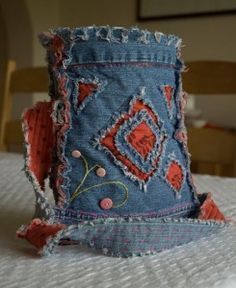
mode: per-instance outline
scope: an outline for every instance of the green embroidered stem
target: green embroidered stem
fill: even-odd
[[[100,167],[100,166],[96,164],[97,165],[95,165],[91,168],[89,170],[88,165],[88,163],[85,157],[81,154],[81,156],[80,156],[82,159],[84,163],[85,169],[85,173],[83,177],[80,182],[80,183],[77,188],[75,192],[73,193],[72,197],[77,193],[83,184],[90,172],[96,168],[96,167]]]
[[[119,181],[109,181],[99,184],[97,184],[81,190],[79,192],[77,187],[75,194],[74,192],[70,200],[70,202],[71,202],[82,193],[86,192],[94,188],[97,188],[106,185],[113,184],[122,186],[125,192],[125,196],[123,201],[119,204],[117,205],[113,205],[113,208],[117,208],[123,206],[126,202],[128,199],[128,189],[126,185]]]
[[[84,183],[87,177],[90,173],[92,171],[96,168],[102,167],[101,166],[97,164],[93,166],[89,169],[89,166],[87,161],[85,157],[81,154],[80,158],[81,157],[84,163],[85,169],[85,173],[78,186],[72,195],[69,201],[70,203],[74,201],[74,199],[80,195],[80,194],[88,191],[94,188],[97,188],[106,185],[113,184],[122,186],[125,192],[125,196],[123,201],[120,204],[111,206],[114,208],[117,208],[123,206],[126,202],[128,199],[128,189],[126,185],[119,181],[107,181],[103,183],[98,184],[85,188],[81,190],[80,189]]]

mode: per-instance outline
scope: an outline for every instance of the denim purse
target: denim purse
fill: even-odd
[[[227,223],[209,194],[197,194],[191,174],[186,131],[184,123],[184,109],[186,102],[186,93],[182,91],[181,74],[185,67],[181,59],[181,39],[176,36],[134,28],[127,29],[119,27],[100,27],[93,26],[73,29],[61,28],[40,35],[41,42],[47,50],[47,57],[50,79],[49,93],[51,101],[38,103],[24,113],[23,124],[26,142],[25,171],[33,185],[36,196],[36,211],[31,223],[20,228],[17,233],[19,237],[25,238],[43,254],[50,254],[57,245],[82,243],[99,250],[108,255],[127,257],[135,255],[152,254],[199,238],[217,231]],[[48,177],[55,200],[54,206],[47,201],[45,194],[45,181]]]

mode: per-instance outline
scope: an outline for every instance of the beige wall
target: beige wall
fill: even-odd
[[[69,26],[71,27],[96,24],[101,25],[131,26],[137,24],[141,27],[153,30],[158,30],[167,33],[176,34],[182,37],[186,46],[183,50],[183,56],[185,60],[208,59],[215,59],[236,61],[236,15],[229,15],[213,17],[204,17],[185,19],[156,21],[136,23],[136,0],[38,0],[20,0],[24,2],[28,10],[32,33],[33,57],[32,64],[37,65],[45,64],[45,52],[38,42],[37,37],[38,33],[49,28],[59,26]],[[229,125],[236,125],[236,97],[229,99],[222,97],[217,97],[210,100],[207,97],[196,102],[200,107],[205,106],[205,113],[209,119],[218,122]],[[44,98],[41,94],[33,98],[41,99]],[[7,0],[10,2],[16,0]]]
[[[136,0],[121,0],[117,1],[109,0],[86,0],[82,1],[74,0],[60,0],[60,24],[64,26],[70,26],[74,27],[82,25],[89,25],[93,24],[100,25],[120,25],[129,26],[138,24],[140,27],[147,28],[151,30],[158,30],[165,33],[176,34],[182,37],[186,46],[183,52],[185,60],[204,59],[213,59],[232,60],[236,61],[236,55],[235,51],[236,43],[236,14],[230,16],[206,17],[183,19],[142,22],[138,23],[136,20]]]
[[[71,0],[67,1],[65,0],[61,0],[60,15],[61,24],[67,26],[75,26],[96,24],[97,25],[111,25],[122,26],[120,25],[128,26],[133,25],[136,21],[135,17],[136,13],[135,6],[136,0],[121,0],[117,1],[109,0],[83,0],[85,1]]]
[[[0,37],[1,53],[0,60],[1,58],[0,67],[0,78],[4,80],[5,76],[5,65],[8,59],[15,59],[18,67],[22,67],[31,65],[33,60],[32,37],[32,25],[29,16],[28,9],[23,0],[0,0],[0,11],[1,9],[0,18],[1,31]],[[25,97],[25,95],[16,95],[13,104],[13,114],[15,117],[19,117],[24,107],[32,105],[33,100],[32,97]],[[2,102],[3,86],[4,81],[0,81],[0,107]]]
[[[236,15],[226,15],[228,16],[210,17],[205,17],[180,20],[164,21],[148,23],[148,25],[145,24],[147,23],[141,24],[150,29],[157,29],[166,33],[176,34],[182,37],[183,41],[186,46],[183,50],[183,54],[184,60],[221,60],[236,61]],[[236,95],[222,95],[210,96],[202,95],[195,98],[196,107],[202,111],[202,118],[217,124],[236,128]]]
[[[97,25],[108,25],[124,26],[128,27],[137,24],[138,26],[152,30],[158,30],[167,33],[176,34],[182,37],[186,46],[183,50],[183,55],[185,60],[207,59],[215,59],[236,61],[236,54],[235,50],[236,44],[236,15],[231,15],[212,17],[204,17],[196,18],[142,22],[138,23],[136,20],[136,0],[121,0],[117,1],[109,0],[36,0],[26,0],[31,15],[33,26],[34,37],[35,63],[42,63],[44,60],[44,52],[39,43],[36,36],[38,33],[52,27],[61,26],[67,26],[72,27],[96,24]]]
[[[60,26],[60,0],[24,0],[28,9],[33,32],[33,54],[34,56],[33,61],[33,65],[37,66],[38,65],[45,65],[45,51],[41,46],[38,39],[38,34],[43,31],[47,31],[50,28],[54,28]]]
[[[7,58],[7,47],[3,43],[6,43],[6,37],[5,24],[3,20],[3,16],[1,6],[0,8],[0,37],[2,44],[0,46],[0,63],[3,63],[0,65],[0,96],[2,92],[3,94],[4,78],[2,76],[4,75],[5,63],[5,62]],[[1,116],[2,106],[3,104],[0,97],[0,118]]]
[[[45,65],[45,51],[39,42],[38,38],[38,34],[43,31],[47,31],[50,28],[54,28],[60,26],[60,0],[24,0],[28,8],[30,20],[32,24],[33,34],[33,38],[32,42],[33,46],[33,65],[38,66]],[[32,95],[33,103],[40,101],[47,100],[49,96],[44,93],[35,93]]]

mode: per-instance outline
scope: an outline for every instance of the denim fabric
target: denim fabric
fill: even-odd
[[[95,27],[86,27],[72,30],[65,28],[55,30],[50,34],[41,34],[41,42],[47,47],[50,76],[51,78],[50,93],[55,103],[54,120],[55,124],[62,122],[65,128],[61,140],[57,142],[52,170],[51,183],[58,206],[57,212],[61,209],[67,209],[81,213],[88,213],[91,217],[110,216],[154,215],[158,216],[179,214],[187,216],[198,204],[189,167],[188,149],[175,136],[177,131],[184,131],[183,117],[181,110],[182,91],[181,84],[181,72],[183,68],[183,64],[180,58],[180,50],[181,40],[177,37],[160,33],[153,33],[135,28],[128,30],[123,28]],[[137,149],[141,143],[136,143],[136,149],[127,139],[129,135],[141,122],[154,141],[144,158]],[[108,132],[126,115],[132,110],[138,101],[142,101],[148,109],[140,109],[121,125],[113,139],[116,148],[115,153],[101,143]],[[95,169],[88,174],[80,189],[85,191],[70,201],[85,174],[85,161],[81,158],[76,158],[71,155],[74,150],[79,150],[87,162],[89,168],[98,165],[105,169],[106,173],[105,177],[98,177]],[[171,163],[175,163],[175,168],[179,169],[182,179],[177,190],[168,180],[167,173]],[[90,95],[79,101],[79,83],[90,86]],[[152,174],[145,181],[128,169],[131,164],[146,176],[151,170]],[[105,210],[100,207],[100,201],[108,196],[114,204],[111,209]],[[165,95],[164,87],[171,87],[172,99]],[[117,152],[129,161],[129,165],[118,157]],[[124,186],[128,189],[127,196]],[[123,185],[117,185],[117,181]]]
[[[181,76],[184,66],[180,56],[181,40],[176,36],[143,30],[92,26],[74,29],[62,28],[40,35],[41,42],[46,47],[49,65],[51,101],[39,103],[25,112],[23,120],[26,143],[25,171],[34,188],[36,196],[36,208],[34,218],[28,226],[21,226],[16,235],[27,240],[43,254],[50,254],[56,244],[73,244],[82,243],[111,255],[124,257],[136,255],[151,254],[191,241],[218,231],[228,223],[209,194],[198,195],[195,190],[190,170],[190,163],[187,145],[186,129],[184,123],[184,107],[186,103],[186,94],[182,91]],[[50,186],[52,187],[57,205],[51,205],[45,196],[45,181],[50,173]]]
[[[42,251],[43,255],[50,255],[58,244],[61,239],[65,239],[61,243],[67,244],[72,243],[80,243],[97,250],[101,250],[103,254],[111,256],[122,257],[139,256],[151,254],[155,254],[162,251],[173,247],[182,245],[194,240],[195,241],[202,237],[208,236],[218,232],[224,227],[228,226],[224,223],[220,223],[196,220],[194,219],[147,219],[133,218],[131,222],[127,219],[119,219],[109,218],[104,221],[103,219],[99,219],[83,222],[77,225],[72,225],[63,231],[59,232],[57,236],[49,240],[48,245]]]

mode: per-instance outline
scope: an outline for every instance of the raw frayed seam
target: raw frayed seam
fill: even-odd
[[[48,240],[59,231],[66,228],[66,225],[58,223],[50,223],[45,221],[38,218],[34,218],[28,226],[24,225],[20,227],[20,228],[17,232],[17,236],[20,238],[24,238],[37,248],[39,249],[44,246],[47,245]]]
[[[186,179],[186,171],[183,166],[178,160],[174,152],[173,152],[169,154],[167,158],[169,158],[168,159],[165,166],[163,168],[163,176],[162,176],[165,181],[171,188],[175,193],[176,197],[176,198],[180,199],[181,197],[181,191],[184,186]],[[183,177],[180,189],[177,189],[168,181],[167,176],[169,169],[172,163],[176,163],[181,169],[181,171],[183,175]]]
[[[53,124],[55,129],[56,141],[57,146],[54,154],[52,170],[50,178],[50,183],[54,193],[58,206],[63,206],[65,202],[69,195],[68,187],[70,183],[70,179],[67,175],[72,169],[69,162],[65,156],[65,144],[67,140],[67,135],[71,128],[70,109],[70,104],[68,98],[66,86],[69,79],[57,72],[57,77],[58,91],[60,97],[59,100],[55,101],[54,110],[52,114]],[[56,110],[59,109],[59,111]]]
[[[117,148],[121,154],[130,158],[132,156],[131,160],[142,172],[147,173],[154,168],[154,161],[160,154],[161,147],[160,142],[164,141],[164,136],[160,134],[160,131],[156,129],[163,126],[159,124],[154,123],[152,119],[145,109],[143,109],[136,113],[135,116],[130,118],[123,123],[121,127],[118,131],[115,137],[115,144]],[[145,160],[139,153],[129,142],[127,139],[127,137],[131,131],[143,121],[149,124],[149,126],[154,134],[156,139],[155,144],[151,151],[150,151]],[[133,155],[129,155],[124,149],[124,145],[128,145],[129,149],[131,150]],[[158,122],[161,122],[158,116]],[[148,163],[149,161],[149,165],[147,165]]]
[[[164,99],[166,105],[167,111],[167,112],[169,119],[173,119],[173,113],[175,105],[174,106],[174,101],[175,87],[169,84],[163,84],[165,85],[158,86],[158,88],[160,92]],[[166,93],[167,93],[165,89],[167,88],[165,87],[169,87],[173,89],[172,90],[170,93],[171,93],[171,97],[170,102],[168,102],[169,98],[168,100],[167,97]]]
[[[46,197],[44,192],[41,188],[39,183],[34,174],[30,169],[30,160],[31,162],[30,155],[30,149],[32,148],[29,142],[28,137],[28,132],[29,128],[28,123],[24,118],[24,116],[21,117],[23,118],[22,127],[25,139],[25,158],[24,169],[27,177],[32,184],[32,185],[34,189],[36,200],[36,204],[35,217],[39,216],[45,219],[50,220],[48,219],[53,219],[53,210]]]
[[[96,62],[79,63],[75,63],[68,65],[68,68],[72,68],[73,69],[75,67],[85,68],[85,69],[93,67],[117,67],[115,68],[131,66],[132,67],[141,67],[145,68],[152,67],[163,67],[168,68],[177,69],[174,64],[170,64],[158,62],[137,61],[127,61],[125,62],[111,62],[113,63],[107,62]]]
[[[74,232],[87,226],[89,228],[95,230],[97,224],[100,227],[104,226],[104,229],[108,229],[107,226],[110,225],[121,225],[123,224],[130,225],[130,228],[136,224],[134,223],[140,224],[138,223],[145,225],[145,223],[150,224],[172,224],[181,225],[183,228],[185,224],[192,225],[201,225],[202,227],[207,226],[218,229],[230,224],[224,221],[204,220],[185,218],[157,218],[159,219],[152,218],[148,218],[144,219],[140,217],[133,217],[131,218],[118,218],[120,219],[111,218],[91,220],[83,221],[76,225],[71,225],[64,229],[58,232],[54,237],[50,237],[47,242],[45,246],[38,252],[44,256],[48,256],[52,254],[55,248],[60,242],[63,238],[67,238],[71,236],[73,232]],[[88,246],[92,248],[96,248],[95,244],[92,239],[86,239]],[[84,241],[78,239],[78,243],[85,244]],[[109,253],[113,253],[111,249]],[[108,249],[105,247],[103,247],[103,249]],[[109,252],[108,250],[105,250],[105,252]],[[102,248],[97,248],[100,250]],[[121,254],[118,256],[122,256]]]
[[[81,77],[77,78],[75,83],[76,87],[75,92],[73,95],[73,105],[74,109],[77,113],[78,114],[85,108],[87,104],[98,96],[104,89],[107,84],[107,81],[103,81],[99,80],[96,76],[92,79],[93,78],[87,78]],[[92,84],[96,86],[96,88],[92,91],[90,95],[86,96],[86,98],[78,105],[79,90],[78,85],[79,87],[79,83],[88,84],[88,85]],[[74,83],[74,78],[73,81]]]
[[[83,188],[83,185],[88,175],[97,168],[101,167],[100,165],[96,164],[92,167],[90,169],[87,161],[85,157],[81,154],[79,158],[81,158],[84,164],[85,172],[83,177],[80,181],[76,189],[72,195],[69,201],[69,204],[73,201],[81,194],[89,191],[95,188],[98,188],[105,185],[117,185],[122,187],[125,192],[125,196],[123,200],[120,204],[114,205],[113,204],[112,208],[118,208],[124,206],[128,199],[128,187],[120,181],[116,180],[108,180],[101,183],[90,186],[86,188]]]
[[[78,41],[104,41],[112,43],[132,43],[134,42],[145,45],[152,43],[160,44],[162,46],[170,47],[176,50],[176,56],[179,61],[180,66],[184,66],[181,58],[181,54],[182,40],[174,35],[166,35],[160,32],[153,33],[146,30],[141,30],[136,27],[131,27],[129,30],[121,27],[99,26],[100,27],[92,26],[87,27],[82,27],[73,29],[67,28],[59,28],[39,35],[39,38],[43,46],[48,49],[47,57],[49,63],[54,66],[54,70],[61,63],[61,68],[66,69],[71,63],[72,58],[71,53],[74,46]],[[53,96],[54,89],[53,84],[53,69],[50,69],[50,91],[50,95]],[[54,45],[55,38],[61,41],[61,45]]]
[[[178,122],[175,135],[175,139],[182,145],[182,149],[184,153],[185,158],[185,162],[186,172],[186,178],[191,188],[193,197],[196,204],[200,204],[198,197],[197,190],[193,182],[193,179],[190,168],[191,163],[190,156],[191,156],[188,150],[187,139],[187,132],[185,124],[184,114],[184,110],[186,105],[188,96],[186,92],[183,91],[182,82],[182,78],[181,73],[177,73],[178,81],[178,89],[176,92],[176,100],[177,114],[177,118]],[[183,67],[183,72],[185,68],[186,67]]]
[[[195,204],[194,206],[191,202],[185,202],[172,207],[163,209],[158,212],[152,212],[133,214],[123,214],[122,216],[117,214],[112,216],[114,218],[125,218],[138,217],[147,218],[167,217],[172,216],[177,214],[181,214],[191,210],[191,209],[195,208]],[[78,211],[70,209],[63,209],[56,207],[54,207],[55,220],[56,220],[63,223],[64,220],[75,221],[88,220],[102,218],[107,218],[111,217],[110,215],[106,214],[100,214],[89,212]]]
[[[60,28],[43,33],[38,36],[43,46],[47,48],[47,59],[49,64],[50,84],[49,94],[53,99],[57,93],[56,92],[54,84],[54,74],[59,70],[65,70],[71,64],[73,48],[77,41],[99,40],[117,43],[122,43],[135,42],[143,44],[155,43],[176,49],[176,55],[178,60],[176,63],[176,69],[184,66],[183,62],[181,59],[181,54],[182,40],[174,35],[165,35],[160,32],[155,32],[153,33],[146,30],[141,30],[137,27],[133,27],[128,29],[121,27],[99,26],[101,27],[92,26],[88,27],[82,27],[74,29],[66,28]]]
[[[182,45],[182,40],[178,37],[174,35],[166,35],[160,32],[151,32],[147,30],[142,30],[137,27],[132,27],[128,29],[121,27],[110,27],[109,25],[105,26],[94,26],[81,27],[73,29],[67,28],[59,28],[54,30],[50,30],[50,32],[43,33],[39,35],[42,44],[47,47],[52,40],[55,35],[59,35],[65,42],[72,41],[79,41],[100,40],[109,42],[120,43],[127,43],[130,41],[134,41],[138,43],[144,44],[148,44],[152,41],[166,46],[170,46],[175,48],[180,49]]]
[[[147,87],[140,87],[140,93],[137,95],[133,96],[130,102],[129,103],[129,107],[128,112],[124,111],[120,113],[116,113],[111,117],[112,121],[114,121],[109,127],[104,128],[99,131],[99,136],[95,136],[90,142],[92,146],[98,149],[103,151],[108,155],[109,155],[116,165],[120,167],[124,174],[130,178],[133,181],[138,183],[141,190],[147,191],[147,186],[149,182],[152,177],[147,177],[149,178],[145,181],[140,179],[128,170],[128,167],[124,165],[121,161],[118,160],[108,148],[101,144],[101,139],[103,139],[110,130],[115,127],[119,119],[123,118],[125,114],[131,114],[134,104],[139,100],[144,102],[144,104],[150,107],[152,111],[155,111],[154,107],[153,106],[150,101],[144,99],[146,88]],[[165,140],[164,138],[161,144],[161,150],[165,151]],[[158,160],[159,165],[161,161],[162,156]],[[151,176],[155,175],[155,171],[154,170]],[[160,154],[164,155],[162,151]],[[155,116],[155,112],[154,113]]]

